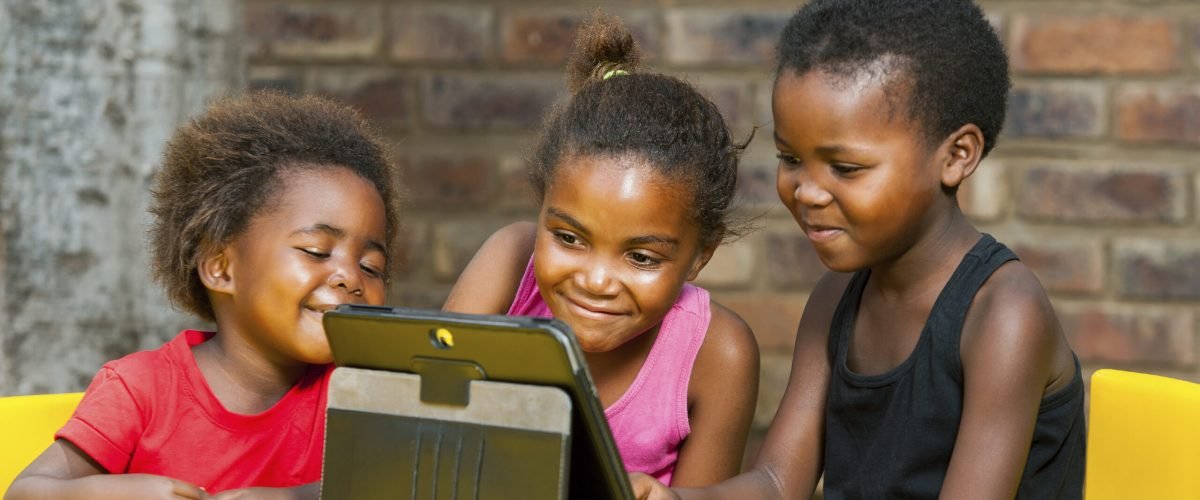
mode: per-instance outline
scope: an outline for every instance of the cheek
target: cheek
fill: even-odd
[[[551,285],[565,278],[577,264],[576,261],[580,258],[577,252],[570,251],[552,242],[545,244],[539,243],[535,246],[534,275],[540,286],[544,284]]]
[[[364,301],[369,305],[382,305],[386,302],[387,292],[387,286],[380,280],[373,280],[372,282],[365,285],[364,296]]]
[[[786,205],[791,206],[794,200],[795,186],[795,181],[792,175],[791,175],[781,167],[777,170],[776,184],[778,198]]]

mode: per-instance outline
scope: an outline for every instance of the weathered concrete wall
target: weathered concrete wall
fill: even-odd
[[[176,125],[195,112],[215,94],[241,86],[241,8],[237,0],[0,0],[0,229],[0,305],[0,395],[83,389],[103,362],[136,349],[156,346],[185,326],[205,326],[173,310],[148,276],[144,246],[149,183],[165,142]]]

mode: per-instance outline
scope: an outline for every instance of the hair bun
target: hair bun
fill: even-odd
[[[615,75],[614,70],[632,72],[638,68],[641,62],[641,52],[631,33],[617,17],[605,14],[598,9],[578,30],[567,66],[567,84],[570,92],[575,93],[589,81],[603,79],[606,74]]]

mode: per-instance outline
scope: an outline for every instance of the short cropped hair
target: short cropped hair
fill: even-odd
[[[981,9],[969,0],[814,0],[797,11],[784,28],[778,48],[778,75],[788,70],[800,75],[817,70],[839,77],[855,77],[881,63],[897,71],[892,81],[907,84],[909,117],[919,125],[929,144],[936,144],[963,125],[976,124],[984,135],[984,155],[990,152],[1003,125],[1010,82],[1007,56],[1002,43]]]

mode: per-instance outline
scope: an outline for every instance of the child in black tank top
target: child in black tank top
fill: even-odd
[[[1081,498],[1084,466],[1083,386],[1079,367],[1039,280],[1005,246],[975,229],[956,203],[956,190],[991,150],[1003,122],[1009,81],[1005,49],[980,9],[968,0],[813,0],[792,18],[782,33],[772,106],[779,163],[777,186],[780,197],[831,271],[814,289],[800,322],[789,384],[753,470],[704,490],[669,490],[643,477],[633,478],[641,498],[807,498],[824,472],[824,498]]]

